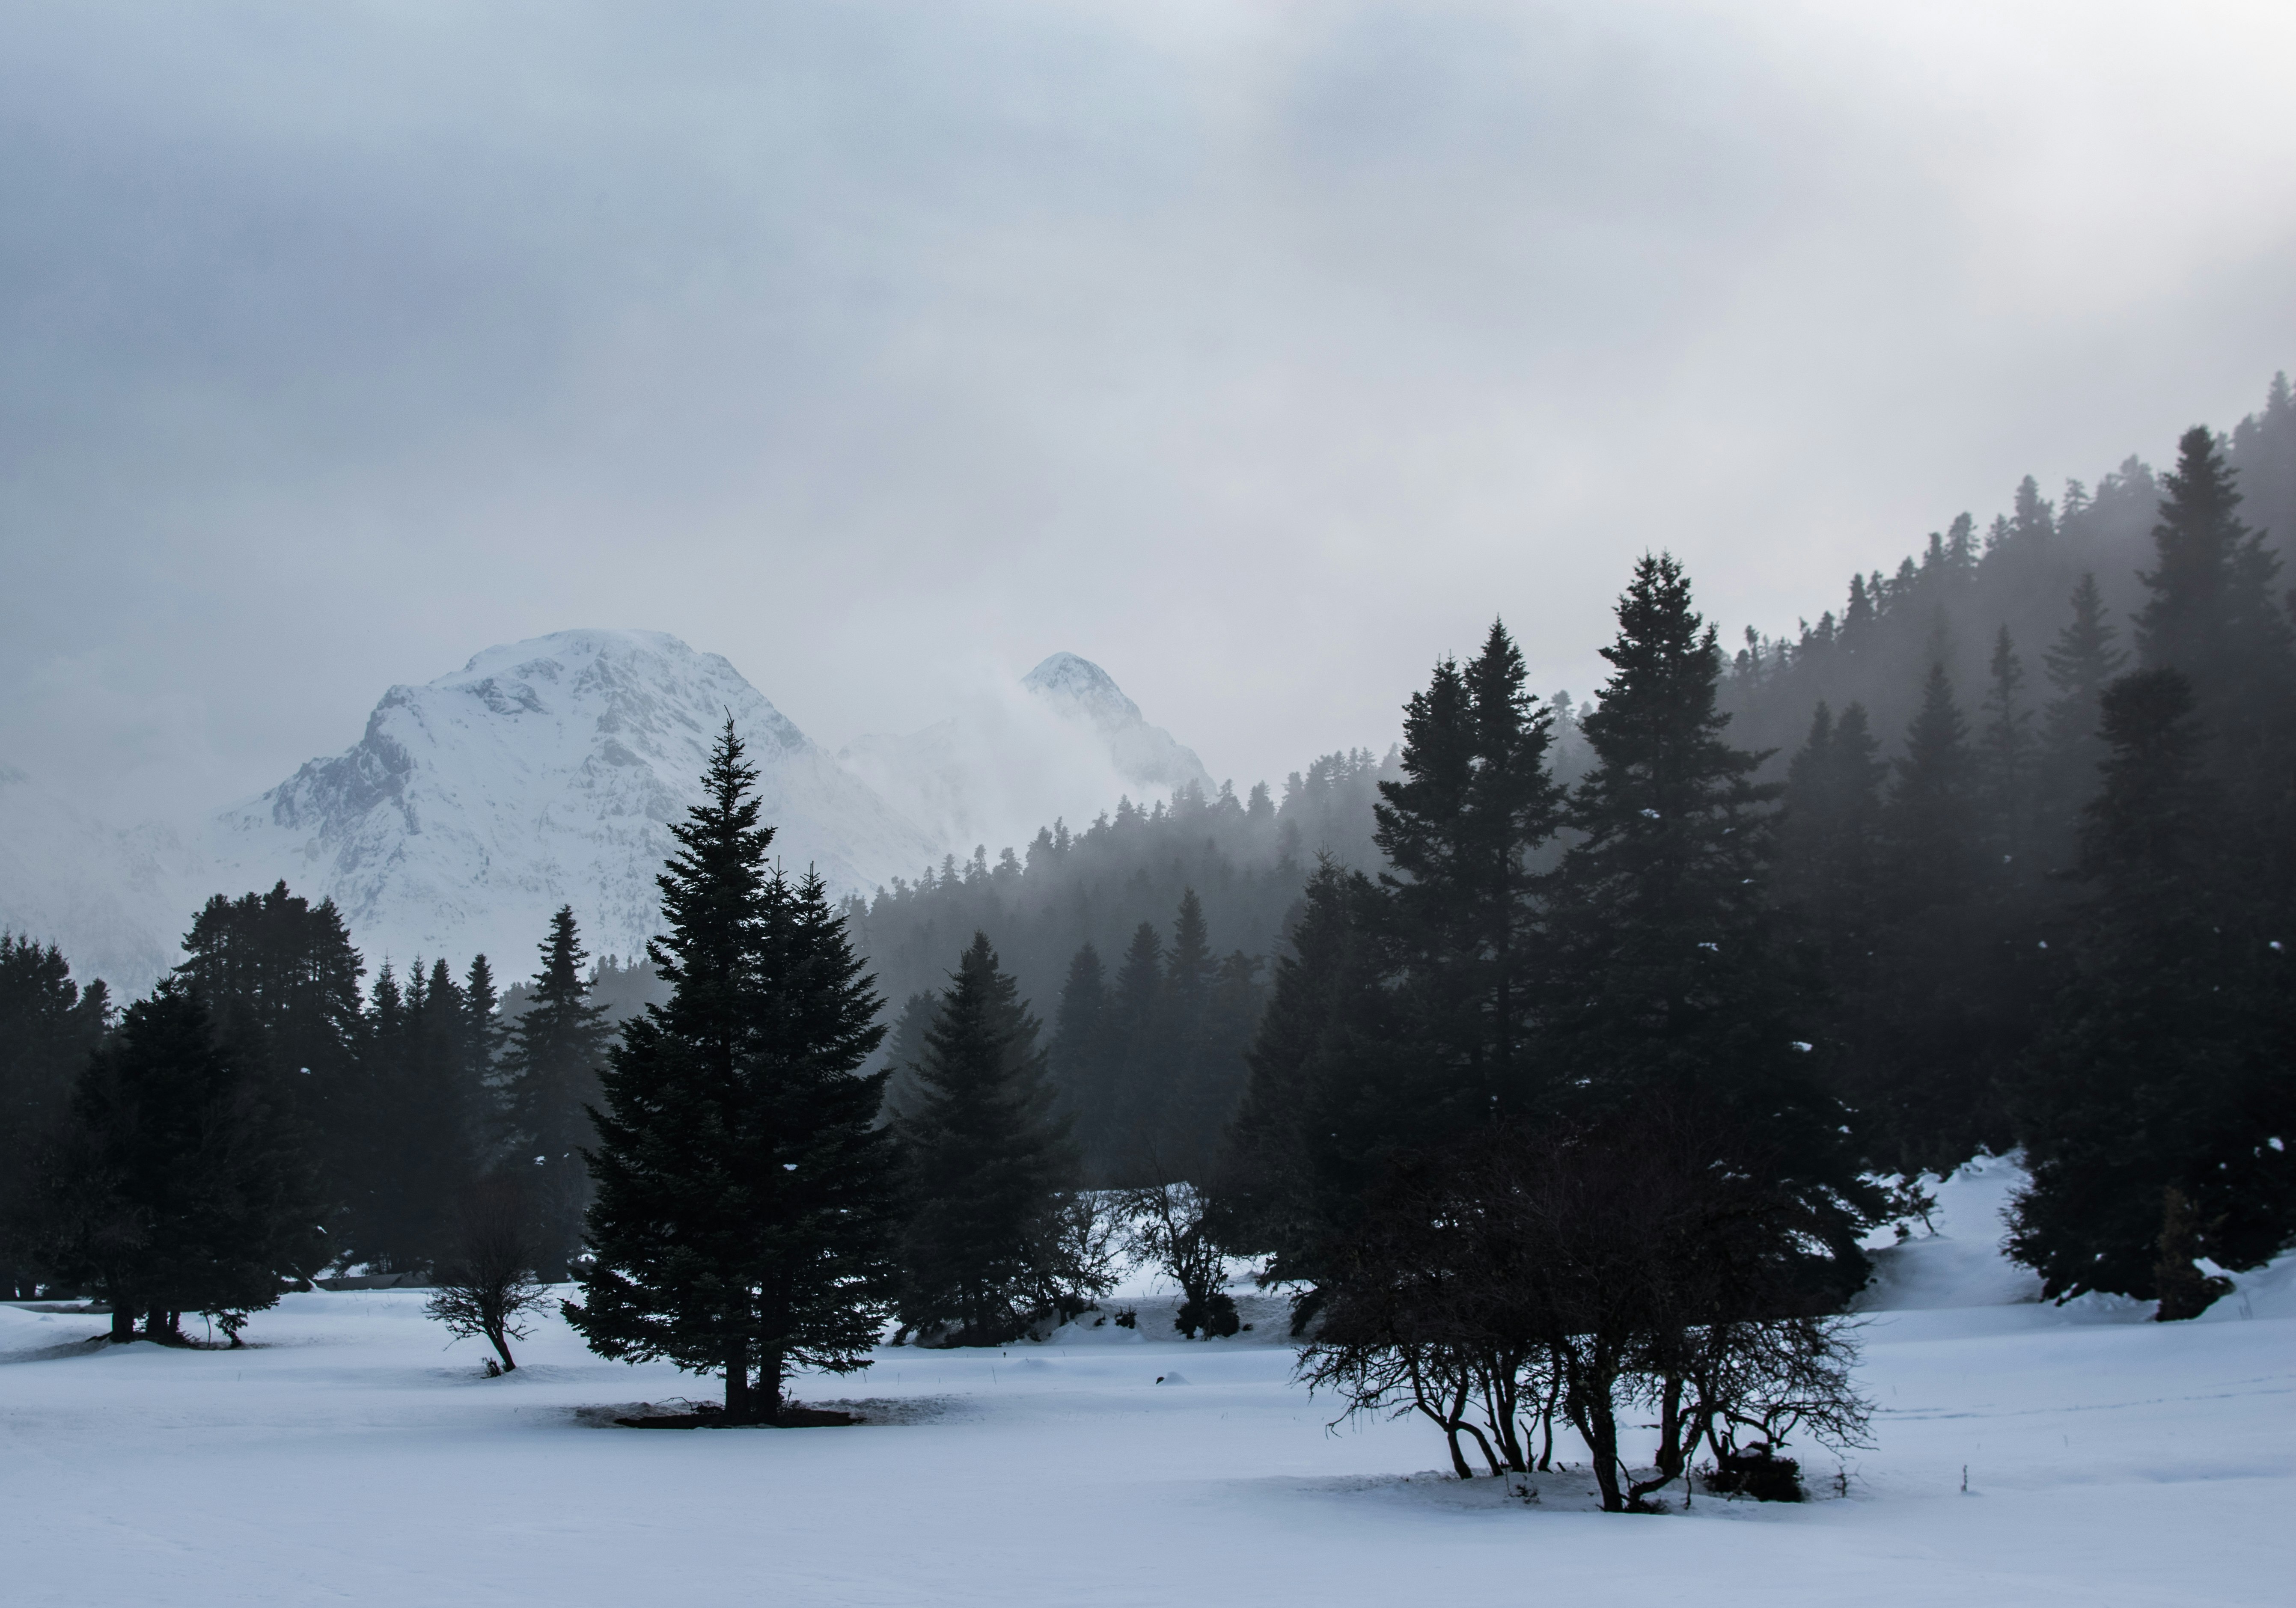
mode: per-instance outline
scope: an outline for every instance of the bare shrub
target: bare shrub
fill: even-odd
[[[1334,1248],[1322,1330],[1302,1354],[1300,1374],[1312,1388],[1337,1391],[1348,1411],[1419,1412],[1444,1430],[1457,1474],[1472,1474],[1463,1440],[1474,1442],[1491,1473],[1546,1464],[1558,1414],[1588,1445],[1606,1510],[1628,1510],[1685,1474],[1702,1443],[1719,1459],[1739,1456],[1742,1440],[1773,1448],[1798,1431],[1832,1445],[1861,1444],[1868,1410],[1853,1388],[1854,1332],[1824,1311],[1808,1228],[1760,1166],[1722,1161],[1712,1121],[1647,1110],[1603,1125],[1530,1133],[1500,1128],[1394,1168],[1349,1245]],[[1657,1441],[1641,1479],[1628,1472],[1620,1415],[1636,1407],[1654,1413]],[[1529,1449],[1535,1432],[1546,1442],[1536,1459]]]
[[[1227,1254],[1218,1235],[1210,1195],[1192,1184],[1181,1182],[1141,1186],[1120,1192],[1119,1202],[1132,1222],[1128,1241],[1133,1252],[1154,1265],[1181,1288],[1184,1299],[1174,1326],[1193,1340],[1200,1329],[1207,1338],[1237,1333],[1241,1324],[1233,1300],[1225,1292]]]
[[[523,1318],[547,1307],[547,1292],[533,1276],[533,1268],[545,1248],[528,1192],[512,1177],[484,1178],[465,1190],[457,1202],[450,1230],[450,1253],[435,1270],[436,1289],[425,1310],[458,1338],[483,1337],[500,1358],[488,1362],[489,1374],[516,1369],[509,1341],[528,1337]]]

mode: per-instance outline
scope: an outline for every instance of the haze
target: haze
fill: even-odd
[[[1101,662],[1148,713],[1242,786],[1344,743],[1386,744],[1408,691],[1500,611],[1527,644],[1540,688],[1591,689],[1608,601],[1646,546],[1684,554],[1717,619],[1781,628],[1833,605],[1850,569],[1889,563],[1960,509],[1997,510],[2019,476],[2092,478],[2132,450],[2161,463],[2185,424],[2234,422],[2296,357],[2296,18],[2267,4],[1060,4],[20,6],[0,15],[0,760],[116,812],[221,805],[349,742],[385,685],[439,676],[485,646],[578,625],[658,628],[723,654],[816,740],[919,727],[1061,648]]]

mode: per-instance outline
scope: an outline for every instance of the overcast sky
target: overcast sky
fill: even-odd
[[[1725,626],[1788,627],[1966,507],[1989,516],[2021,474],[2092,479],[2129,450],[2165,461],[2181,426],[2236,420],[2296,349],[2296,7],[2276,4],[0,4],[0,760],[124,810],[227,802],[352,742],[384,687],[454,670],[482,646],[578,625],[656,628],[720,653],[825,743],[938,718],[955,687],[1078,651],[1240,784],[1396,732],[1398,706],[1442,652],[1471,650],[1495,611],[1522,638],[1541,689],[1590,690],[1611,598],[1644,547],[1672,546]]]

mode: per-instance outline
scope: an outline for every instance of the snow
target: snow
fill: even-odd
[[[784,717],[726,660],[659,632],[576,630],[487,650],[460,671],[421,686],[392,687],[377,706],[359,742],[340,756],[309,762],[287,782],[217,821],[217,860],[235,886],[258,887],[282,876],[300,894],[334,897],[368,961],[489,953],[504,978],[521,977],[555,907],[572,901],[593,954],[638,955],[659,925],[655,878],[674,845],[667,827],[699,799],[707,755],[729,712],[747,744],[775,851],[794,872],[816,866],[836,892],[863,891],[926,862],[931,845]]]
[[[2153,1325],[2136,1304],[2039,1305],[1968,1251],[1998,1235],[1984,1215],[2015,1177],[2000,1161],[1941,1188],[1940,1234],[1894,1257],[1913,1305],[1885,1304],[1866,1314],[1864,1382],[1878,1405],[1875,1447],[1846,1455],[1847,1496],[1836,1495],[1831,1456],[1798,1445],[1816,1499],[1796,1508],[1705,1498],[1661,1518],[1600,1515],[1583,1477],[1540,1475],[1535,1505],[1506,1481],[1450,1479],[1434,1432],[1410,1420],[1326,1427],[1332,1407],[1292,1384],[1280,1298],[1238,1290],[1250,1332],[1215,1343],[1168,1339],[1170,1294],[1143,1284],[1106,1303],[1139,1310],[1139,1330],[1081,1320],[1042,1344],[979,1353],[887,1349],[862,1377],[803,1381],[808,1401],[857,1400],[871,1423],[857,1429],[669,1432],[608,1428],[613,1410],[710,1393],[707,1381],[595,1359],[557,1322],[521,1347],[516,1374],[484,1379],[475,1345],[447,1346],[413,1290],[293,1295],[254,1321],[244,1352],[86,1347],[101,1317],[0,1309],[0,1556],[12,1602],[813,1604],[1519,1602],[1538,1596],[1629,1604],[2256,1604],[2287,1600],[2296,1466],[2296,1259],[2249,1276],[2199,1323]],[[1979,1280],[1955,1300],[1948,1265]]]
[[[658,926],[655,878],[672,845],[666,827],[696,800],[709,747],[729,711],[749,745],[775,850],[792,871],[816,866],[835,894],[864,893],[980,844],[1021,846],[1057,814],[1079,825],[1128,792],[1140,799],[1210,780],[1194,754],[1146,720],[1103,669],[1072,654],[1054,654],[1022,682],[975,698],[950,719],[908,738],[865,738],[837,757],[810,740],[728,662],[660,631],[582,629],[492,647],[430,684],[389,688],[349,749],[310,762],[261,796],[173,826],[110,825],[18,771],[0,766],[0,927],[60,944],[81,980],[100,975],[131,997],[180,958],[179,939],[209,894],[266,890],[282,879],[299,895],[336,899],[368,964],[488,953],[504,982],[524,978],[552,911],[570,901],[593,954],[637,956]]]

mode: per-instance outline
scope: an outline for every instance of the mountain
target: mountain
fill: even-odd
[[[960,714],[908,735],[865,735],[840,751],[839,759],[891,805],[932,836],[946,853],[1021,844],[1058,815],[1080,825],[1125,794],[1144,801],[1193,785],[1213,792],[1214,782],[1196,754],[1148,720],[1100,666],[1065,651],[1047,657],[1014,686],[976,698]]]
[[[0,928],[59,944],[82,980],[101,975],[124,994],[140,993],[180,957],[179,939],[208,895],[264,890],[282,879],[299,895],[335,899],[369,965],[488,953],[505,983],[526,976],[552,910],[571,902],[594,954],[638,956],[657,925],[656,875],[674,844],[667,826],[696,800],[708,750],[729,710],[749,746],[775,848],[792,871],[816,866],[835,893],[866,892],[979,842],[1021,843],[1058,814],[1083,823],[1128,792],[1138,799],[1210,783],[1197,756],[1151,725],[1101,669],[1070,653],[1054,654],[1021,682],[909,738],[863,738],[840,760],[810,740],[724,660],[660,632],[576,629],[485,650],[452,675],[387,691],[348,750],[308,762],[275,788],[181,830],[105,824],[20,773],[0,767]]]
[[[217,818],[211,836],[218,885],[240,891],[284,878],[298,893],[334,898],[369,963],[487,952],[506,980],[525,975],[551,911],[572,902],[594,954],[638,955],[657,926],[656,874],[674,845],[667,826],[695,801],[709,749],[729,711],[748,746],[776,851],[792,871],[814,865],[837,891],[865,890],[926,862],[931,844],[750,685],[726,659],[655,631],[574,630],[487,650],[459,671],[420,686],[393,686],[373,710],[360,741],[340,755],[310,761],[283,784]]]

